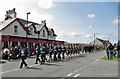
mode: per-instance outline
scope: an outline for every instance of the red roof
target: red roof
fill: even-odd
[[[2,28],[0,30],[1,31],[7,28],[8,26],[9,28],[9,25],[16,21],[18,21],[18,22],[28,34],[30,34],[29,31],[19,19],[20,18],[14,18],[16,19],[12,19],[6,20],[2,22],[1,21]],[[3,25],[3,23],[4,23],[4,24]]]

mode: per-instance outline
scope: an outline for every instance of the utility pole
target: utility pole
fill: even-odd
[[[27,14],[27,27],[25,28],[28,28],[28,15],[31,13],[29,12],[25,14]],[[27,46],[27,31],[26,33],[26,48]]]
[[[109,43],[111,39],[111,37],[112,35],[109,35]]]
[[[95,39],[96,37],[94,32],[94,34],[94,46],[95,44]]]
[[[95,44],[96,35],[100,33],[94,33],[94,46]]]

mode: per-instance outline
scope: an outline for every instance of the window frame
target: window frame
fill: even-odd
[[[18,26],[16,25],[14,25],[14,34],[18,34]]]

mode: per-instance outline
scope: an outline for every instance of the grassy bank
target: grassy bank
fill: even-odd
[[[120,58],[114,57],[112,58],[114,59],[108,59],[107,56],[105,56],[101,59],[113,61],[120,61]]]

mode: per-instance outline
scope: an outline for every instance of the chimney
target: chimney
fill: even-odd
[[[5,20],[10,19],[16,18],[17,17],[17,13],[15,12],[15,8],[12,9],[14,10],[10,10],[6,11]]]

